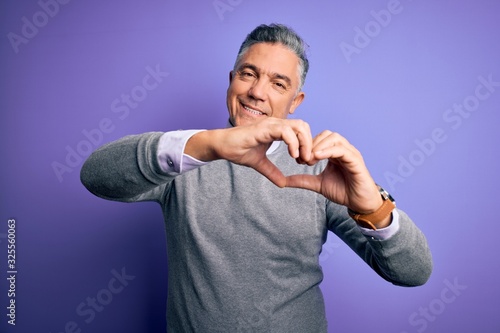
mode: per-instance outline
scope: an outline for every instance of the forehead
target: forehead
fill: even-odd
[[[285,75],[291,78],[294,83],[298,84],[299,77],[299,59],[297,55],[286,47],[281,44],[262,43],[258,43],[249,47],[247,51],[242,57],[239,62],[237,68],[243,64],[251,64],[258,68],[261,73],[270,75],[278,74]]]

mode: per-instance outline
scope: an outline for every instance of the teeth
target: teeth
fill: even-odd
[[[244,106],[245,109],[251,113],[255,114],[256,115],[263,115],[263,113],[256,110],[254,110],[246,106]]]

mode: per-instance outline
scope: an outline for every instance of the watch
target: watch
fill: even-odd
[[[374,212],[369,214],[361,214],[356,212],[349,209],[348,210],[349,215],[362,227],[371,229],[376,230],[375,224],[383,220],[390,215],[396,206],[394,198],[385,190],[377,184],[377,186],[383,200],[383,204]]]

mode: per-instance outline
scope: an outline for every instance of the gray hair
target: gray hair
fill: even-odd
[[[299,87],[299,91],[301,90],[304,84],[307,73],[309,69],[309,62],[307,58],[306,51],[307,45],[301,37],[292,29],[282,24],[274,24],[268,25],[262,24],[249,33],[239,49],[238,55],[234,67],[238,66],[241,59],[251,46],[258,43],[262,43],[281,44],[296,54],[299,59],[299,76],[300,80]]]

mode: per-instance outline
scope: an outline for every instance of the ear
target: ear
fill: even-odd
[[[296,108],[301,104],[305,97],[305,93],[301,91],[295,97],[292,102],[292,104],[289,111],[289,114],[293,114],[294,113]]]
[[[229,74],[229,84],[231,84],[233,77],[233,71],[230,71]]]

